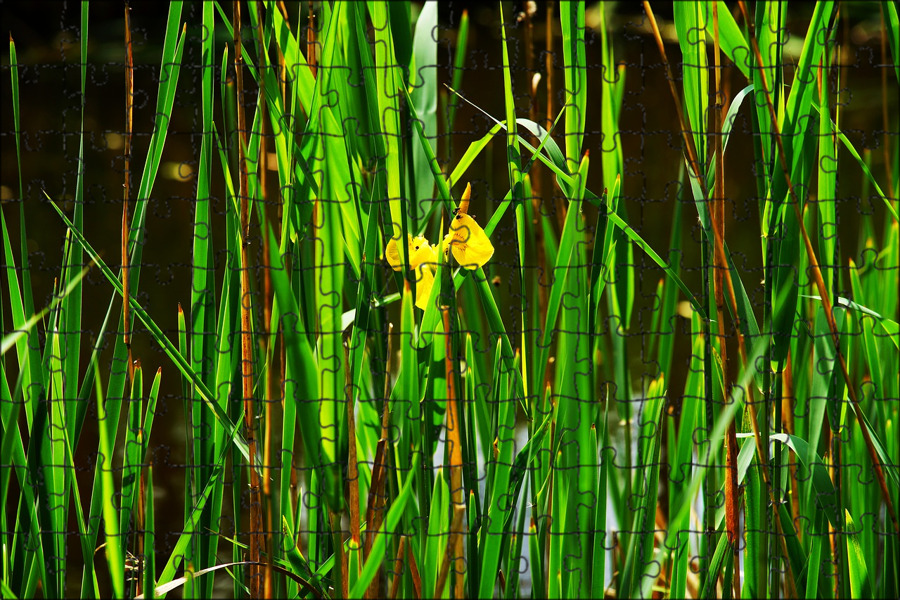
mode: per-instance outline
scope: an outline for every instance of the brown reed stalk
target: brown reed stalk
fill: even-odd
[[[241,16],[239,0],[234,0],[233,5],[233,22],[235,61],[238,160],[239,170],[240,225],[242,242],[240,252],[241,272],[240,276],[241,294],[241,344],[242,356],[241,367],[245,417],[245,434],[249,449],[250,490],[249,497],[249,559],[252,563],[261,563],[262,507],[260,489],[260,479],[256,467],[257,441],[256,437],[255,404],[253,397],[253,383],[254,379],[249,275],[250,269],[248,250],[249,236],[249,195],[247,159],[245,154],[246,140],[246,121],[244,107],[243,62],[241,35]],[[253,564],[248,567],[249,594],[251,598],[261,598],[264,592],[263,574],[259,564]]]

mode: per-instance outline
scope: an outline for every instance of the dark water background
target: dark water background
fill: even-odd
[[[80,123],[79,34],[80,6],[76,3],[13,3],[2,3],[2,29],[15,37],[19,61],[23,179],[29,253],[36,308],[48,304],[61,261],[65,227],[40,193],[42,189],[70,210],[75,191]],[[682,157],[680,134],[663,66],[637,3],[622,3],[612,16],[616,59],[627,64],[625,98],[620,123],[625,159],[623,190],[631,225],[662,255],[666,255]],[[189,23],[184,61],[161,170],[149,204],[139,300],[174,341],[178,303],[187,308],[190,301],[190,269],[196,161],[199,154],[199,94],[200,4],[186,3],[183,18]],[[91,3],[85,119],[85,235],[112,268],[118,264],[124,165],[121,146],[124,127],[124,21],[120,2]],[[882,153],[880,14],[876,3],[843,3],[851,15],[837,36],[845,48],[841,88],[833,91],[842,107],[842,127],[860,151],[871,148],[873,170],[880,183],[885,181]],[[182,524],[184,437],[180,375],[137,323],[133,349],[149,377],[160,366],[163,372],[159,409],[151,443],[156,474],[159,550],[171,545]],[[460,92],[499,119],[504,115],[498,10],[477,3],[455,2],[441,6],[438,57],[441,83],[450,81],[450,65],[461,9],[469,7],[471,21],[468,55]],[[726,236],[753,302],[761,304],[762,278],[756,188],[753,172],[748,100],[740,112],[726,156]],[[167,10],[167,3],[136,3],[133,9],[135,81],[133,189],[137,189],[153,121],[160,57]],[[872,213],[879,225],[884,212],[878,201],[862,196],[861,172],[846,152],[841,152],[837,204],[842,261],[860,255],[859,214]],[[0,82],[2,121],[0,132],[2,200],[14,250],[19,247],[19,202],[8,53],[4,51]],[[656,286],[663,273],[636,248],[637,294],[629,344],[632,375],[636,384],[649,368],[643,361]],[[588,92],[585,146],[593,154],[588,188],[601,192],[599,82],[601,76],[599,34],[587,31]],[[518,286],[512,271],[515,231],[511,210],[494,235],[497,252],[488,274],[501,276],[498,300],[510,328],[517,321],[518,303],[509,296]],[[473,212],[487,220],[490,198],[498,202],[509,188],[503,148],[496,145],[489,159],[481,158],[468,171],[474,187]],[[96,268],[85,278],[82,370],[86,367],[91,333],[100,328],[112,290]],[[694,290],[701,290],[699,230],[693,206],[686,204],[682,226],[684,280]],[[525,68],[524,25],[510,28],[510,50],[519,116],[528,117],[530,72]],[[459,108],[452,143],[456,158],[492,124],[464,103]],[[92,406],[77,456],[79,486],[89,491],[96,448],[95,410]],[[795,63],[813,4],[798,4],[789,9],[787,27],[798,34],[786,47],[786,63]],[[217,228],[213,234],[219,274],[224,263],[224,192],[218,170],[213,176]],[[679,335],[669,390],[682,390],[690,350],[687,335]],[[535,70],[543,72],[545,6],[540,2],[533,26]],[[731,97],[747,84],[741,74],[722,56]],[[557,8],[555,30],[555,87],[564,86]],[[681,52],[671,40],[666,49],[679,77]],[[890,106],[897,106],[897,91],[891,70],[888,87]],[[671,7],[660,6],[656,18],[671,23]],[[539,86],[539,116],[546,114],[544,83]],[[2,304],[5,334],[12,319],[7,301]],[[14,382],[15,362],[11,356],[3,358]],[[218,77],[216,81],[216,119],[221,118]],[[226,38],[218,39],[214,55],[219,61]],[[275,198],[277,176],[270,174],[270,197]],[[110,338],[101,364],[108,365],[112,346]],[[78,568],[70,570],[70,583],[77,586]],[[588,25],[595,21],[592,6],[588,8]],[[291,23],[296,23],[296,7],[290,7]]]

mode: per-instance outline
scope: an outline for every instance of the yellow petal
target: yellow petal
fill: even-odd
[[[434,269],[437,262],[436,249],[430,245],[427,239],[421,236],[415,238],[411,238],[409,250],[410,258],[410,267],[414,269],[418,268],[421,264],[428,264]]]
[[[393,270],[398,271],[402,270],[403,261],[400,255],[397,239],[391,238],[388,242],[385,251],[385,258],[393,269]]]
[[[460,213],[455,216],[450,225],[450,231],[444,243],[449,245],[454,257],[461,266],[469,270],[473,270],[484,265],[493,255],[494,249],[487,235],[471,216]]]
[[[425,311],[428,306],[428,302],[434,282],[434,277],[430,268],[425,264],[415,270],[417,278],[416,283],[416,297],[415,306]]]
[[[410,268],[414,269],[423,264],[431,264],[432,268],[436,268],[437,258],[437,253],[435,248],[431,246],[427,239],[423,236],[412,237],[412,235],[408,235],[407,251],[409,256]],[[400,271],[403,267],[403,260],[397,243],[397,239],[391,238],[388,242],[385,251],[385,256],[387,261],[395,271]]]
[[[467,214],[468,209],[470,204],[471,192],[471,184],[467,182],[467,185],[461,197],[460,202],[458,209],[458,212],[462,214]]]

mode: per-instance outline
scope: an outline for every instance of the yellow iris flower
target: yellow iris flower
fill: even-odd
[[[461,266],[469,270],[474,270],[484,265],[493,255],[494,249],[487,235],[480,225],[467,213],[471,194],[471,185],[467,184],[460,201],[460,205],[450,223],[449,230],[443,241],[445,258],[449,256],[447,252],[452,251],[454,257]]]
[[[424,236],[415,237],[408,235],[408,251],[410,266],[417,273],[416,290],[416,306],[423,310],[427,308],[427,303],[434,281],[433,273],[436,268],[438,260],[437,249],[432,246]],[[390,238],[385,251],[385,256],[388,262],[395,271],[402,271],[403,265],[396,239]]]
[[[445,258],[450,250],[457,262],[464,268],[474,270],[484,265],[493,255],[494,249],[489,239],[484,231],[470,215],[460,212],[451,220],[449,230],[443,241]]]
[[[450,251],[458,263],[464,268],[474,270],[484,265],[493,255],[494,249],[486,233],[467,212],[471,193],[471,186],[467,185],[443,242],[444,257],[448,259]],[[408,251],[410,268],[417,271],[416,294],[416,306],[422,310],[426,309],[433,283],[438,260],[437,248],[431,245],[425,237],[408,235]],[[391,238],[385,250],[385,256],[388,262],[395,271],[402,271],[403,265],[396,239]]]

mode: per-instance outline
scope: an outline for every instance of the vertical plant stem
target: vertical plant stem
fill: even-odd
[[[356,443],[356,433],[354,407],[354,399],[352,379],[352,372],[349,355],[349,347],[346,339],[344,343],[345,373],[345,399],[347,403],[348,435],[348,467],[349,501],[351,548],[360,548],[360,527],[359,478]]]
[[[846,584],[843,580],[843,571],[841,567],[843,561],[841,555],[845,549],[841,534],[844,532],[831,524],[829,528],[832,549],[834,570],[833,571],[833,598],[840,598],[842,594],[842,588],[846,588]],[[831,477],[837,494],[840,494],[842,482],[842,463],[840,435],[832,435],[830,448],[831,456]]]
[[[314,2],[310,0],[308,4],[308,16],[307,39],[307,61],[314,80],[317,75],[317,59],[315,15]]]
[[[266,113],[265,86],[260,85],[258,106],[260,113],[259,124],[260,128],[257,170],[259,197],[258,212],[264,231],[268,230],[265,208],[267,204],[266,199],[267,150],[266,141]],[[271,462],[271,442],[272,408],[275,397],[278,370],[276,366],[279,362],[272,360],[266,362],[265,386],[263,457],[263,473],[269,473]],[[263,499],[266,509],[266,547],[270,549],[266,556],[266,567],[264,581],[264,597],[269,598],[273,597],[273,575],[272,566],[274,546],[272,536],[274,529],[270,477],[266,476],[262,480],[262,488]],[[271,321],[273,294],[271,276],[269,265],[269,235],[263,235],[263,326],[266,330],[265,343],[267,347],[272,336]],[[262,5],[257,2],[256,35],[258,64],[261,70],[264,64],[263,57],[266,51],[264,43]],[[260,72],[260,81],[266,76]]]
[[[129,202],[131,195],[131,170],[133,111],[134,98],[133,77],[133,48],[130,17],[131,9],[130,4],[126,3],[125,8],[126,86],[126,120],[124,162],[124,172],[125,172],[121,239],[122,282],[124,290],[123,301],[123,341],[127,351],[127,362],[128,382],[132,380],[134,371],[131,346],[130,315],[130,306],[129,297],[130,291],[128,250],[129,232]]]
[[[128,381],[132,382],[134,374],[134,363],[132,353],[130,325],[131,321],[129,295],[130,287],[128,248],[129,234],[129,205],[132,183],[131,164],[133,137],[134,75],[133,44],[131,29],[131,5],[125,2],[125,39],[126,57],[125,80],[125,108],[126,122],[124,160],[124,183],[121,230],[121,250],[123,295],[123,341],[127,351],[127,365]],[[136,555],[142,556],[143,552],[142,535],[139,531],[135,535]],[[142,523],[142,502],[143,494],[139,494],[135,523]],[[140,595],[142,580],[139,569],[135,593]],[[143,490],[143,472],[139,476],[139,489]]]
[[[893,174],[890,152],[892,146],[891,141],[888,96],[888,88],[887,84],[888,76],[888,68],[881,68],[882,90],[882,116],[884,132],[883,135],[883,154],[887,183],[887,192],[889,196],[894,193]],[[890,63],[887,51],[887,35],[885,7],[883,3],[879,4],[882,17],[881,22],[881,34],[880,39],[881,61],[881,65],[889,65]]]
[[[341,525],[341,515],[337,511],[329,510],[328,513],[332,535],[333,547],[335,555],[333,564],[334,574],[334,593],[336,598],[348,598],[346,563],[346,554],[343,543]]]
[[[786,366],[783,373],[782,396],[782,413],[785,418],[785,427],[789,435],[796,435],[794,420],[795,401],[791,352],[788,351]],[[798,539],[802,542],[803,529],[800,517],[798,465],[798,458],[792,449],[788,454],[794,458],[789,461],[790,468],[791,504],[794,526]]]
[[[386,340],[387,350],[386,357],[383,407],[382,411],[381,432],[376,448],[370,487],[367,501],[366,528],[363,557],[364,561],[369,559],[376,532],[380,529],[385,514],[387,497],[385,489],[388,456],[387,447],[390,419],[390,364],[392,348],[392,338],[393,324],[389,322]],[[366,592],[366,597],[374,599],[380,597],[382,568],[379,568],[376,573]],[[396,576],[391,588],[399,582],[401,576]],[[400,546],[405,542],[405,538],[401,538]],[[390,596],[394,597],[395,591]]]
[[[547,86],[547,97],[545,129],[549,130],[554,121],[553,96],[555,92],[554,87],[554,35],[553,20],[555,8],[555,3],[551,0],[546,3],[546,30],[545,63]],[[551,194],[555,201],[555,211],[559,228],[563,229],[566,211],[566,205],[563,196],[556,194],[556,183],[554,179],[550,186]]]
[[[397,597],[400,584],[403,578],[403,556],[406,549],[407,539],[405,536],[401,536],[396,557],[393,562],[397,566],[397,570],[394,575],[388,597],[392,600]]]
[[[724,241],[725,223],[724,153],[722,132],[724,125],[723,119],[726,99],[722,91],[719,36],[718,3],[713,2],[714,61],[714,95],[716,99],[714,140],[715,150],[715,188],[713,202],[713,211],[711,220],[718,223],[719,234]],[[740,533],[738,529],[739,501],[740,490],[738,486],[736,424],[732,421],[726,434],[725,443],[726,459],[725,492],[726,529],[735,567],[733,581],[735,598],[741,598],[739,559]],[[724,398],[730,398],[730,381],[726,349],[727,341],[725,334],[725,303],[723,287],[723,275],[729,271],[728,265],[724,254],[724,244],[717,243],[714,247],[714,263],[715,267],[714,286],[720,342],[719,352],[721,357],[723,377],[725,383]]]
[[[553,20],[555,3],[551,0],[546,3],[545,41],[546,116],[545,121],[545,128],[549,128],[554,121],[553,116],[554,75],[553,60],[554,35]],[[547,484],[548,489],[545,513],[543,552],[545,557],[549,557],[551,550],[551,534],[554,478],[553,474],[556,470],[550,465]],[[543,597],[548,597],[551,586],[550,578],[556,578],[550,567],[550,560],[545,560],[545,573],[544,580],[547,588],[543,592]],[[551,378],[554,374],[555,367],[546,369],[544,382],[536,382],[537,386],[549,389]],[[555,418],[551,423],[549,448],[551,448],[551,463],[555,455],[553,451],[554,446],[556,422]],[[556,204],[557,219],[561,229],[564,223],[563,213],[559,209],[562,203],[560,199]],[[550,399],[550,404],[544,408],[549,411],[554,411],[553,393],[544,395]],[[545,194],[549,193],[551,197],[555,196],[555,183],[551,182]]]
[[[545,170],[538,160],[532,166],[529,174],[532,185],[532,192],[531,196],[532,210],[531,229],[533,233],[537,268],[538,314],[543,315],[547,314],[547,294],[550,284],[548,279],[542,283],[549,271],[546,264],[546,254],[543,228],[541,223],[542,207],[544,203],[543,194],[545,187],[544,182]],[[529,117],[534,123],[539,123],[538,107],[538,85],[540,81],[540,74],[534,71],[533,13],[526,8],[525,17],[525,23],[526,67],[531,79],[529,88],[530,92]],[[552,115],[548,112],[545,128],[550,128]],[[551,21],[549,11],[547,18],[548,37],[551,27]],[[553,66],[548,59],[546,66],[548,70]],[[539,391],[542,382],[534,382]],[[539,145],[540,141],[534,136],[535,146]],[[553,10],[548,2],[548,11]]]
[[[260,566],[262,522],[259,476],[255,465],[257,449],[255,414],[255,404],[253,400],[253,360],[250,282],[249,277],[250,269],[248,251],[250,226],[249,221],[249,199],[247,158],[245,154],[246,140],[246,123],[244,106],[243,63],[241,36],[241,16],[239,0],[233,2],[233,24],[235,61],[236,98],[240,212],[239,219],[241,242],[240,254],[241,324],[241,371],[245,418],[245,436],[248,442],[250,483],[249,504],[249,560],[252,564],[247,567],[250,598],[261,598],[264,590]]]
[[[445,338],[445,370],[447,386],[447,422],[446,429],[449,446],[451,507],[453,516],[450,537],[440,575],[434,593],[434,598],[439,598],[443,593],[443,588],[450,566],[454,567],[454,575],[452,587],[452,598],[464,598],[464,582],[463,573],[455,569],[456,565],[464,559],[463,552],[464,516],[466,508],[462,476],[463,465],[461,424],[456,389],[456,372],[452,340],[450,306],[442,307]]]

